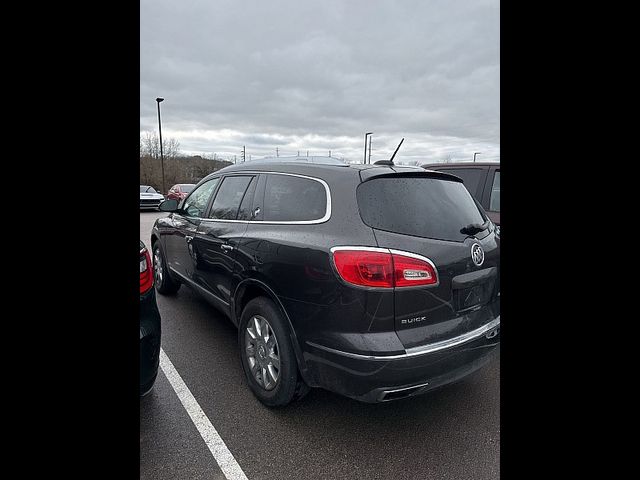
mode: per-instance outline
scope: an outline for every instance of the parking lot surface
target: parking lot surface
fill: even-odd
[[[162,320],[162,348],[206,416],[248,479],[334,479],[347,478],[370,479],[498,479],[500,474],[500,355],[481,370],[460,382],[418,397],[381,404],[365,404],[315,388],[302,400],[283,409],[267,409],[250,392],[241,366],[237,344],[237,331],[232,323],[207,302],[184,285],[175,296],[156,296]],[[140,478],[158,479],[181,478],[226,478],[174,389],[161,369],[154,390],[140,401]],[[157,212],[140,212],[140,238],[150,249],[150,234],[155,219],[168,214]]]

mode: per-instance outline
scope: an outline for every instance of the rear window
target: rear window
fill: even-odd
[[[375,178],[360,184],[357,190],[357,200],[361,216],[365,224],[373,228],[403,234],[428,238],[461,242],[468,236],[459,231],[464,227],[473,223],[483,223],[485,220],[465,186],[461,182],[424,177],[405,177],[396,176]]]
[[[310,221],[322,219],[326,215],[327,205],[327,196],[326,191],[322,183],[312,179],[288,175],[281,175],[267,174],[263,206],[264,210],[263,221]]]
[[[181,191],[186,193],[190,193],[193,189],[196,186],[194,185],[185,185],[181,184],[180,187]]]

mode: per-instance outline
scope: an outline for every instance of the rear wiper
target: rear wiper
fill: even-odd
[[[488,220],[481,224],[476,223],[470,224],[462,228],[460,231],[463,234],[470,235],[474,235],[485,230],[489,227],[490,222]]]

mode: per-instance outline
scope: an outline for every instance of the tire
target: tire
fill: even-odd
[[[303,397],[309,390],[299,374],[295,355],[290,337],[288,324],[282,313],[272,301],[265,297],[257,297],[249,302],[245,307],[242,313],[238,330],[241,361],[250,388],[256,397],[265,405],[269,407],[281,407]]]
[[[157,377],[157,371],[156,373],[151,381],[145,385],[140,385],[140,396],[141,398],[146,396],[152,391],[155,384],[155,381]]]
[[[173,279],[168,268],[167,267],[166,258],[158,240],[153,246],[154,283],[157,292],[164,295],[168,295],[175,294],[180,287],[181,283]]]

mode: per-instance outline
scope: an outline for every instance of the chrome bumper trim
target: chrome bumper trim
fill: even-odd
[[[405,350],[405,353],[401,354],[384,356],[366,355],[341,351],[311,342],[307,342],[307,344],[316,348],[347,357],[358,359],[380,361],[397,360],[409,358],[427,354],[454,347],[473,340],[499,327],[500,323],[500,315],[490,322],[476,329],[453,338],[425,345],[410,348]]]

